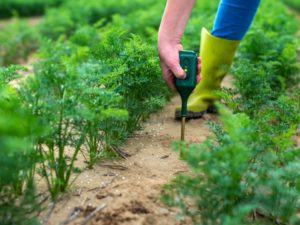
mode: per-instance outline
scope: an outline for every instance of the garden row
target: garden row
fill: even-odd
[[[300,185],[300,147],[295,145],[294,137],[300,124],[300,107],[299,74],[299,63],[297,59],[297,50],[300,46],[295,34],[299,28],[299,22],[290,16],[282,3],[271,1],[264,1],[252,29],[242,43],[232,72],[234,76],[234,89],[225,89],[218,94],[223,98],[223,105],[218,104],[220,115],[220,122],[209,124],[213,135],[200,145],[184,145],[178,142],[174,148],[181,151],[183,157],[194,171],[191,175],[183,175],[178,177],[164,188],[163,200],[171,205],[181,207],[183,215],[191,218],[195,224],[222,224],[227,225],[260,224],[300,224],[299,212]]]
[[[9,25],[0,32],[0,40],[2,44],[0,47],[0,65],[9,65],[24,60],[35,50],[39,48],[43,39],[59,40],[63,41],[75,34],[83,36],[81,41],[84,42],[89,30],[104,27],[113,29],[117,27],[125,30],[129,33],[133,33],[142,37],[150,44],[156,44],[156,34],[160,21],[164,6],[164,2],[149,0],[144,1],[140,0],[106,1],[92,0],[88,2],[82,0],[78,1],[65,0],[63,4],[58,8],[49,9],[46,13],[43,20],[37,27],[33,28],[24,22],[18,20],[13,24]],[[184,43],[189,47],[198,50],[200,34],[198,28],[204,25],[211,27],[213,19],[214,13],[217,7],[217,0],[214,1],[203,1],[197,5],[195,11],[202,12],[200,17],[198,13],[193,15],[186,32]],[[192,41],[189,39],[193,35]]]
[[[127,1],[129,0],[117,1],[101,1],[93,0],[86,3],[86,1],[70,1],[65,0],[63,4],[58,8],[52,8],[48,9],[41,24],[35,28],[30,27],[26,22],[16,19],[15,23],[7,26],[0,33],[0,40],[2,44],[0,47],[0,65],[7,65],[18,62],[21,60],[26,60],[29,55],[41,45],[41,41],[45,38],[50,38],[51,40],[64,39],[68,39],[74,32],[83,27],[93,25],[99,27],[103,27],[112,20],[111,26],[117,25],[131,32],[132,30],[136,34],[143,34],[147,35],[150,31],[151,27],[158,27],[163,8],[163,3],[156,3],[152,0],[143,1],[139,0]],[[141,18],[137,22],[136,18]]]
[[[10,26],[0,33],[1,43],[6,43],[0,46],[1,64],[8,65],[28,56],[34,50],[38,50],[39,61],[34,67],[34,74],[21,82],[17,91],[8,84],[19,77],[18,72],[23,69],[18,66],[0,67],[0,165],[0,220],[5,224],[35,224],[34,215],[38,211],[35,187],[35,178],[42,177],[46,183],[52,199],[56,201],[61,192],[67,191],[75,176],[83,168],[77,168],[76,161],[78,154],[83,154],[90,169],[101,158],[113,156],[124,141],[141,123],[151,113],[160,109],[171,95],[161,78],[156,48],[156,35],[164,4],[153,0],[91,1],[65,1],[59,7],[47,11],[43,20],[37,28],[31,28],[20,21]],[[295,50],[297,45],[293,36],[297,29],[297,22],[284,12],[284,5],[266,0],[263,7],[264,12],[258,15],[256,24],[241,47],[238,60],[235,66],[236,84],[237,90],[226,90],[221,94],[225,100],[226,105],[238,114],[233,115],[224,109],[224,127],[217,124],[211,125],[219,138],[200,146],[193,146],[190,151],[184,153],[199,179],[179,178],[175,186],[180,196],[191,193],[195,194],[196,204],[202,208],[192,207],[197,211],[185,211],[193,217],[197,224],[199,215],[207,221],[217,221],[224,218],[234,219],[241,218],[255,208],[262,210],[261,214],[286,221],[287,216],[295,214],[296,210],[287,207],[290,213],[282,217],[282,211],[275,212],[272,196],[258,190],[270,208],[256,206],[257,196],[250,192],[238,192],[234,185],[243,185],[250,182],[244,178],[250,174],[268,180],[267,172],[281,171],[289,166],[287,154],[290,162],[296,162],[297,151],[284,151],[292,148],[291,137],[300,120],[297,116],[297,93],[286,92],[297,82],[294,78],[296,58]],[[198,4],[187,28],[183,42],[186,49],[199,50],[200,26],[211,26],[218,1],[206,1]],[[294,207],[285,191],[280,197],[290,207]],[[253,178],[249,186],[242,186],[251,188],[257,182],[262,185],[261,181]],[[212,192],[209,199],[203,198],[203,192],[208,190]],[[184,199],[179,199],[178,205],[185,206]],[[210,164],[198,164],[204,159]],[[203,170],[208,176],[202,177]],[[288,185],[296,185],[291,180]],[[257,207],[249,207],[250,202]],[[268,189],[276,184],[270,183]],[[243,171],[239,166],[248,168]],[[262,164],[266,157],[267,164]],[[254,161],[253,165],[248,163]]]
[[[297,10],[298,11],[300,11],[300,1],[296,0],[284,0],[285,3],[291,7]]]
[[[141,10],[147,6],[152,6],[152,1],[137,1],[134,6],[126,1],[88,1],[67,2],[59,8],[50,10],[46,15],[41,25],[35,28],[26,29],[27,25],[21,22],[12,25],[0,34],[3,43],[8,43],[1,46],[2,63],[8,65],[28,55],[33,49],[38,49],[39,62],[34,65],[34,73],[25,79],[18,75],[23,68],[16,65],[0,67],[0,144],[1,148],[0,157],[0,218],[1,224],[37,224],[36,215],[40,210],[35,185],[36,179],[43,178],[52,199],[56,201],[62,192],[66,192],[82,168],[77,167],[76,163],[79,153],[86,158],[87,167],[92,168],[101,158],[116,157],[116,153],[126,138],[134,131],[140,128],[141,122],[164,105],[171,93],[162,80],[156,48],[156,40],[155,28],[148,24],[148,18],[152,17],[153,11]],[[17,79],[21,80],[17,89],[11,87],[10,82]],[[145,22],[136,23],[135,16],[144,16]],[[161,15],[157,14],[155,18],[157,28]],[[109,14],[121,12],[112,18]],[[70,19],[62,19],[69,15]],[[165,7],[161,4],[161,10]]]
[[[12,16],[23,16],[21,17],[31,16],[42,15],[48,7],[56,6],[62,3],[64,1],[62,0],[25,0],[27,1],[21,0],[1,0],[0,5],[0,18],[8,18]]]

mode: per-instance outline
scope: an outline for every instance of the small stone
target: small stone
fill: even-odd
[[[103,174],[103,176],[109,176],[107,177],[116,176],[116,174],[110,171],[108,172]]]
[[[169,210],[165,208],[159,208],[158,210],[158,214],[162,215],[166,215],[169,214]]]
[[[161,159],[165,159],[169,157],[169,155],[165,155],[161,157]]]

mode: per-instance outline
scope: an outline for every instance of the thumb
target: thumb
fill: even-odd
[[[179,63],[180,62],[172,62],[171,64],[170,62],[169,69],[171,70],[175,77],[179,78],[180,79],[184,79],[186,78],[186,74],[184,70],[181,67]]]

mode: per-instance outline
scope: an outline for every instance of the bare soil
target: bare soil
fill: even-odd
[[[35,17],[23,18],[17,19],[13,18],[0,20],[0,31],[4,29],[4,28],[10,24],[14,23],[17,20],[25,21],[26,22],[32,27],[34,27],[38,25],[41,21],[43,17],[39,16]]]
[[[162,111],[152,115],[141,131],[137,132],[133,137],[129,138],[123,147],[123,150],[131,155],[126,159],[102,162],[93,169],[85,169],[77,178],[73,185],[72,190],[61,198],[54,206],[50,201],[47,209],[39,216],[45,225],[64,225],[68,224],[77,225],[189,225],[193,224],[189,219],[185,218],[178,219],[178,209],[168,207],[159,200],[163,185],[169,182],[179,174],[189,172],[189,168],[184,161],[181,161],[177,152],[172,151],[172,142],[180,139],[180,122],[174,120],[174,108],[180,103],[180,99],[177,95],[166,105]],[[195,120],[188,121],[186,125],[186,141],[189,143],[202,143],[210,134],[207,125],[207,121],[218,120],[217,114],[206,114],[203,118]],[[223,86],[230,87],[232,82],[232,76],[227,76],[223,82]],[[84,157],[78,156],[79,167],[84,166]],[[300,134],[295,135],[295,143],[300,147]],[[38,189],[44,189],[42,180]]]
[[[50,202],[48,208],[40,217],[47,225],[69,224],[110,225],[166,225],[193,224],[186,218],[181,221],[177,220],[178,209],[170,208],[164,205],[160,200],[160,195],[163,185],[169,182],[178,174],[190,171],[185,162],[181,161],[177,152],[172,151],[172,142],[180,139],[180,122],[174,120],[174,110],[176,105],[180,104],[180,99],[177,95],[164,108],[161,112],[152,115],[150,119],[144,124],[144,128],[128,140],[122,150],[132,155],[126,159],[102,162],[93,169],[83,171],[76,180],[71,191],[60,199],[49,216],[49,213],[53,208]],[[186,123],[186,141],[189,143],[202,143],[210,134],[206,124],[209,121],[218,119],[216,114],[206,114],[203,118],[196,120],[191,120]],[[227,77],[225,83],[229,84],[231,77]],[[84,162],[79,156],[79,161]],[[91,214],[94,216],[89,218]]]
[[[178,219],[178,209],[167,207],[160,200],[160,195],[163,185],[169,182],[179,174],[188,172],[189,169],[185,162],[181,161],[178,154],[172,150],[172,141],[180,139],[180,122],[174,120],[174,109],[176,105],[180,104],[180,100],[178,96],[172,99],[164,108],[162,111],[152,115],[148,121],[144,124],[144,129],[136,133],[133,137],[129,138],[123,147],[124,151],[130,154],[130,157],[121,160],[101,162],[92,169],[85,169],[77,178],[73,184],[71,190],[66,194],[55,204],[49,201],[49,197],[46,191],[46,187],[42,180],[38,184],[38,188],[41,196],[45,198],[45,209],[39,216],[40,220],[46,225],[65,225],[69,224],[76,225],[169,225],[189,225],[193,223],[186,218]],[[201,119],[188,121],[186,127],[186,141],[189,143],[202,143],[210,134],[206,124],[208,121],[217,120],[217,115],[213,114],[207,114]],[[84,158],[80,154],[78,158],[79,167],[85,167]],[[224,82],[224,86],[230,86],[232,77],[227,76]],[[300,147],[300,133],[295,134],[295,143]],[[34,26],[39,22],[40,18],[33,18],[30,23]],[[0,21],[0,30],[11,21]],[[32,71],[32,67],[29,66],[27,70]]]

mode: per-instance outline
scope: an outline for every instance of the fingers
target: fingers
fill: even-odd
[[[163,62],[161,65],[161,67],[163,75],[163,77],[165,81],[168,85],[173,91],[177,91],[174,83],[174,76],[173,74]]]
[[[178,64],[180,68],[178,69],[175,62],[173,65],[172,62],[168,62],[168,64],[164,63],[166,62],[161,62],[161,67],[164,79],[168,85],[173,91],[177,91],[174,82],[174,75],[177,77],[181,79],[184,79],[186,75],[182,68],[180,66],[179,61]],[[196,78],[198,84],[201,80],[201,59],[202,58],[198,57],[197,70],[197,76]],[[177,73],[177,76],[176,75]]]
[[[164,79],[168,85],[173,91],[177,91],[175,86],[174,79],[175,77],[179,79],[185,79],[186,75],[185,71],[181,68],[180,64],[179,51],[183,49],[182,45],[178,45],[174,46],[168,46],[170,47],[163,46],[163,48],[159,48],[159,54],[163,76]],[[197,71],[196,80],[198,84],[201,80],[201,59],[199,56],[197,59]]]
[[[169,59],[171,60],[167,62],[168,67],[174,75],[175,76],[180,79],[184,79],[186,78],[186,74],[184,70],[181,67],[179,61],[179,55],[180,54],[176,55],[176,57]]]
[[[198,57],[197,70],[197,82],[198,84],[201,80],[201,70],[202,66],[201,63],[201,59],[202,58]]]

